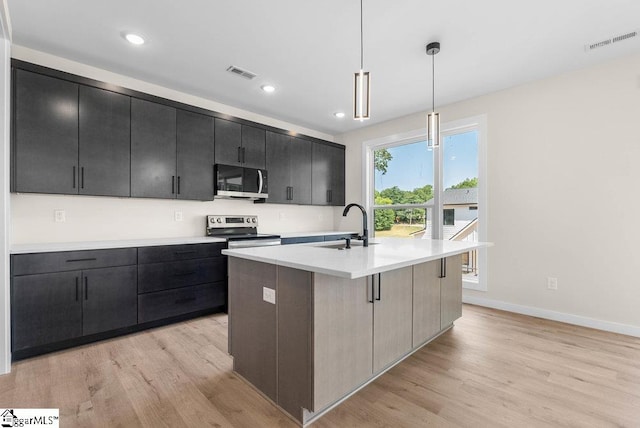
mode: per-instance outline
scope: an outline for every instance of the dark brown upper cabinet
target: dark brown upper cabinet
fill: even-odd
[[[269,182],[269,197],[266,202],[273,203],[296,204],[311,205],[311,180],[312,142],[303,139],[269,131],[267,135],[266,165]]]
[[[320,143],[313,143],[312,168],[312,205],[324,205],[343,206],[345,202],[345,152],[344,148],[334,146]]]
[[[238,165],[250,168],[265,169],[265,141],[266,130],[227,120],[215,118],[215,162],[220,164],[233,165]]]

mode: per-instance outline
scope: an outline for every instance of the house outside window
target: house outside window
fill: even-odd
[[[443,222],[444,226],[453,226],[455,222],[455,210],[453,209],[444,209],[443,212]]]

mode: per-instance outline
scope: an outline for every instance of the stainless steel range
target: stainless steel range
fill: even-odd
[[[258,217],[249,215],[243,216],[208,215],[206,219],[206,236],[221,238],[227,239],[227,248],[245,248],[263,246],[272,246],[281,244],[281,240],[279,235],[263,234],[259,234],[257,230],[258,226]]]

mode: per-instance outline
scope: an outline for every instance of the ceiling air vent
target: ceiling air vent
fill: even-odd
[[[586,45],[584,50],[588,52],[596,49],[608,46],[615,43],[635,37],[638,35],[638,31],[635,31],[600,41]]]
[[[232,65],[228,67],[226,71],[239,76],[250,80],[256,77],[257,76],[256,74],[238,67]]]

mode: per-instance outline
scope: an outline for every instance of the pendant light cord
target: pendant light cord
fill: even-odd
[[[430,56],[432,56],[432,112],[435,112],[435,54]]]
[[[361,65],[360,69],[363,70],[363,0],[360,0],[360,14],[361,18],[360,23],[360,29],[361,49],[361,60],[360,65]]]

